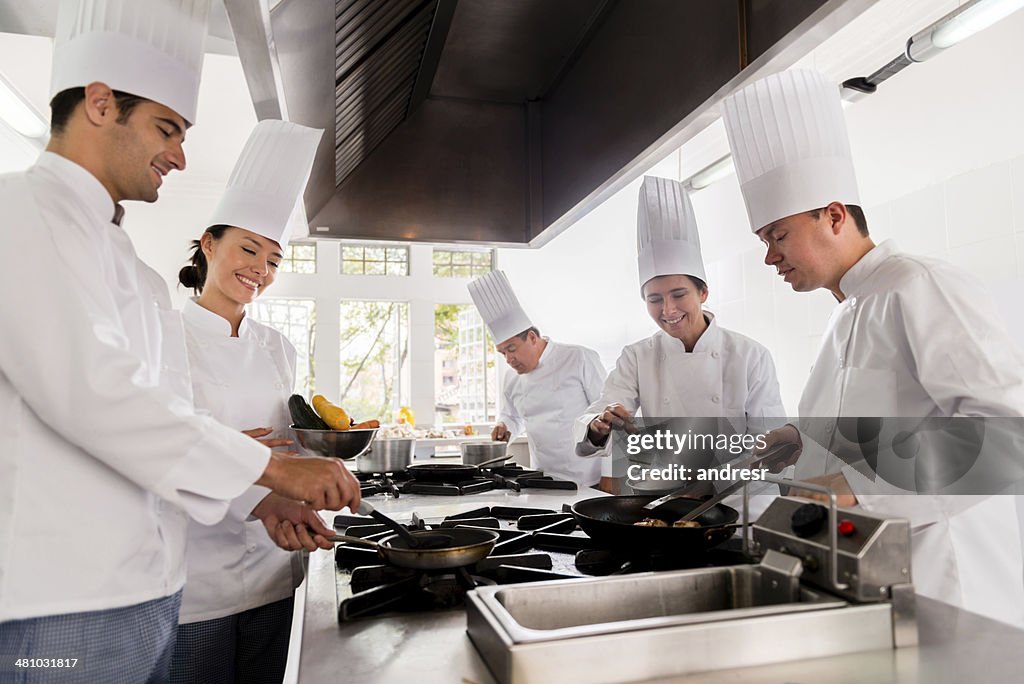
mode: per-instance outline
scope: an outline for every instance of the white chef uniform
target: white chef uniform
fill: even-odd
[[[712,312],[704,311],[708,325],[691,352],[687,352],[682,342],[661,331],[651,337],[625,347],[600,396],[577,420],[574,429],[577,455],[585,456],[603,452],[610,447],[614,434],[603,448],[595,447],[587,438],[589,423],[611,403],[619,403],[635,415],[638,410],[646,418],[728,418],[722,427],[739,434],[759,435],[785,416],[774,365],[770,354],[764,346],[741,334],[719,327]],[[696,220],[688,195],[680,183],[665,178],[645,177],[640,192],[637,227],[639,280],[641,287],[652,278],[667,275],[689,275],[706,281]]]
[[[182,311],[196,408],[206,411],[226,425],[240,430],[270,426],[274,431],[268,438],[291,439],[287,401],[294,383],[295,349],[278,331],[255,321],[243,319],[236,337],[231,337],[231,325],[227,320],[189,300]],[[226,517],[216,525],[207,526],[191,523],[188,532],[187,581],[182,600],[180,623],[187,623],[223,617],[289,597],[293,591],[293,554],[279,548],[268,536],[261,522],[250,518],[251,510],[270,492],[266,488],[255,486],[232,502]]]
[[[536,368],[529,373],[519,374],[509,370],[503,378],[503,401],[499,418],[511,432],[513,438],[525,430],[531,452],[531,467],[540,469],[552,477],[571,480],[581,487],[597,484],[601,477],[601,459],[586,462],[573,456],[572,428],[575,417],[597,398],[606,375],[598,354],[592,350],[581,346],[558,343],[544,337],[547,343]],[[533,325],[520,305],[505,274],[501,271],[493,271],[469,284],[470,293],[497,345],[529,329]]]
[[[874,247],[841,278],[840,287],[846,298],[832,314],[799,407],[804,448],[796,475],[810,477],[842,469],[861,506],[877,514],[910,518],[912,529],[914,586],[918,592],[998,619],[1024,626],[1021,537],[1015,497],[917,496],[865,477],[826,452],[821,445],[836,445],[836,417],[1024,416],[1024,364],[979,283],[952,265],[900,253],[890,241]],[[857,186],[837,88],[816,72],[799,70],[772,75],[727,98],[723,106],[726,128],[753,231],[774,221],[836,201],[858,205]]]
[[[268,438],[291,438],[287,401],[294,385],[296,353],[290,342],[278,331],[244,317],[234,338],[230,322],[190,300],[183,311],[195,406],[237,430],[271,426],[274,431]],[[293,554],[276,547],[258,520],[248,520],[252,510],[270,491],[255,485],[232,503],[228,515],[214,526],[190,524],[188,532],[188,581],[183,594],[180,623],[185,624],[228,616],[284,599],[293,594]],[[246,143],[209,224],[238,226],[286,246],[291,236],[308,232],[302,209],[302,195],[322,131],[279,120],[265,120],[258,123]]]
[[[113,218],[121,212],[100,182],[85,169],[58,155],[44,152],[28,171],[0,177],[0,202],[4,216],[0,229],[12,257],[0,273],[0,432],[0,621],[130,606],[175,594],[184,583],[185,514],[209,525],[225,515],[229,502],[259,478],[268,461],[270,450],[240,433],[194,413],[188,391],[187,368],[180,316],[172,311],[165,282],[137,258],[129,239]],[[58,23],[52,92],[96,81],[167,104],[192,121],[205,29],[206,3],[121,2],[64,3]]]

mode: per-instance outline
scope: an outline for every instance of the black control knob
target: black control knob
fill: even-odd
[[[823,527],[828,519],[828,509],[821,505],[813,503],[807,503],[802,505],[794,511],[791,517],[791,526],[795,534],[802,538],[810,537],[818,533]]]

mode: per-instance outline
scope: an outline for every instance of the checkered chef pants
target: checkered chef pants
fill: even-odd
[[[0,623],[0,684],[117,684],[158,683],[167,681],[181,600],[180,590],[174,595],[122,608],[42,617]],[[56,666],[54,661],[77,659],[76,664]]]

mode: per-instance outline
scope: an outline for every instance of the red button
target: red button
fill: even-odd
[[[840,535],[847,536],[851,536],[856,533],[856,528],[853,522],[847,519],[839,521],[837,528]]]

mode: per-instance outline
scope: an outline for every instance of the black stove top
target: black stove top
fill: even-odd
[[[554,478],[546,475],[540,470],[529,469],[516,465],[482,469],[480,475],[466,479],[449,482],[430,482],[418,480],[404,470],[393,473],[355,473],[361,485],[361,494],[365,497],[381,494],[397,498],[404,494],[420,494],[444,496],[456,496],[479,493],[499,489],[508,489],[519,492],[523,489],[541,489],[576,490],[577,486],[573,482]]]
[[[499,533],[499,541],[488,557],[470,567],[435,571],[411,570],[383,564],[375,550],[341,544],[335,549],[339,606],[338,617],[340,622],[398,612],[415,612],[461,608],[466,591],[475,587],[496,584],[506,584],[641,572],[733,565],[753,562],[742,553],[740,539],[736,536],[721,545],[700,553],[680,553],[672,550],[633,552],[600,548],[578,528],[567,507],[560,511],[531,508],[493,506],[478,508],[429,523],[413,513],[409,529],[425,529],[466,526],[490,529]],[[377,540],[394,533],[368,517],[337,515],[333,525],[347,535]]]

